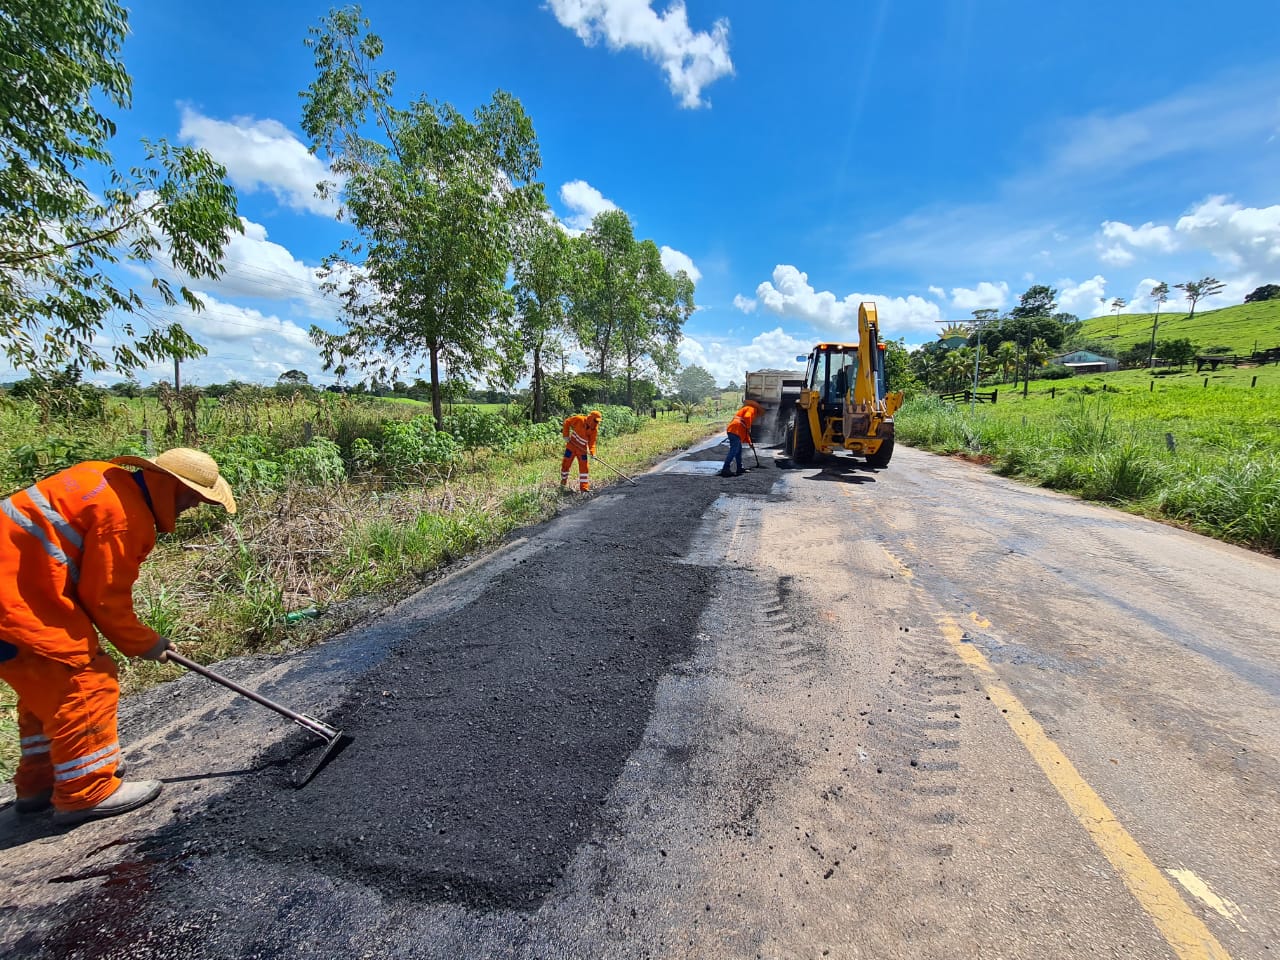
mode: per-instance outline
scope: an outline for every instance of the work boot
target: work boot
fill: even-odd
[[[723,467],[718,473],[717,475],[723,477],[730,477],[734,476],[733,472],[727,467]]]
[[[746,468],[739,467],[734,475],[737,476],[742,476],[748,472]]]
[[[52,804],[52,787],[29,796],[17,797],[14,803],[15,812],[20,815],[27,815],[39,813],[49,809]]]
[[[122,783],[109,797],[92,807],[73,810],[55,810],[53,817],[54,824],[61,826],[73,826],[89,820],[106,818],[134,810],[150,802],[160,795],[163,783],[155,779]]]

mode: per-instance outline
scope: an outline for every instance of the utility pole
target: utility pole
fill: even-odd
[[[175,393],[179,393],[181,388],[180,377],[180,359],[176,354],[174,357],[174,387]]]

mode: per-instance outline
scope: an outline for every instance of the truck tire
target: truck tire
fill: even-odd
[[[795,463],[805,465],[812,463],[814,459],[815,449],[807,413],[802,409],[797,408],[788,428],[787,437],[787,450],[789,455]]]
[[[887,468],[891,460],[894,448],[894,436],[890,435],[880,446],[875,453],[867,456],[867,462],[870,467],[880,469]]]

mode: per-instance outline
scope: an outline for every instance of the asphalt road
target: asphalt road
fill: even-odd
[[[290,659],[251,658],[222,665],[237,680],[347,730],[355,741],[301,791],[288,782],[316,753],[303,731],[195,676],[126,703],[121,731],[133,775],[165,779],[163,798],[135,814],[58,833],[47,820],[0,811],[0,955],[15,958],[668,958],[1269,957],[1280,951],[1280,562],[1185,532],[999,478],[976,466],[900,448],[888,470],[870,471],[848,460],[797,470],[761,449],[761,466],[739,479],[714,476],[723,446],[673,459],[628,486],[613,486],[344,636]]]

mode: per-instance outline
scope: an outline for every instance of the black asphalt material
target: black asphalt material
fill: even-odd
[[[659,678],[693,654],[697,624],[714,588],[715,569],[680,562],[707,508],[724,492],[767,494],[779,471],[767,468],[720,479],[709,466],[705,475],[655,474],[609,488],[591,508],[592,524],[569,523],[582,516],[576,510],[522,534],[564,540],[497,575],[464,607],[442,617],[416,616],[413,601],[397,608],[402,619],[377,623],[375,665],[361,673],[361,632],[349,636],[352,678],[344,701],[324,710],[325,720],[355,738],[305,789],[293,790],[289,777],[309,759],[309,738],[299,730],[267,752],[267,763],[210,804],[199,818],[173,823],[144,843],[138,876],[114,874],[92,894],[68,900],[12,955],[38,957],[220,956],[237,937],[227,927],[201,932],[190,917],[219,911],[225,899],[259,904],[262,912],[233,921],[247,928],[274,929],[273,906],[253,890],[256,863],[298,878],[300,884],[351,882],[392,902],[455,902],[472,909],[536,909],[575,852],[601,825],[602,809],[627,757],[641,741]],[[722,460],[725,447],[712,447],[689,456],[696,461]],[[218,889],[229,874],[244,877],[243,891]]]

